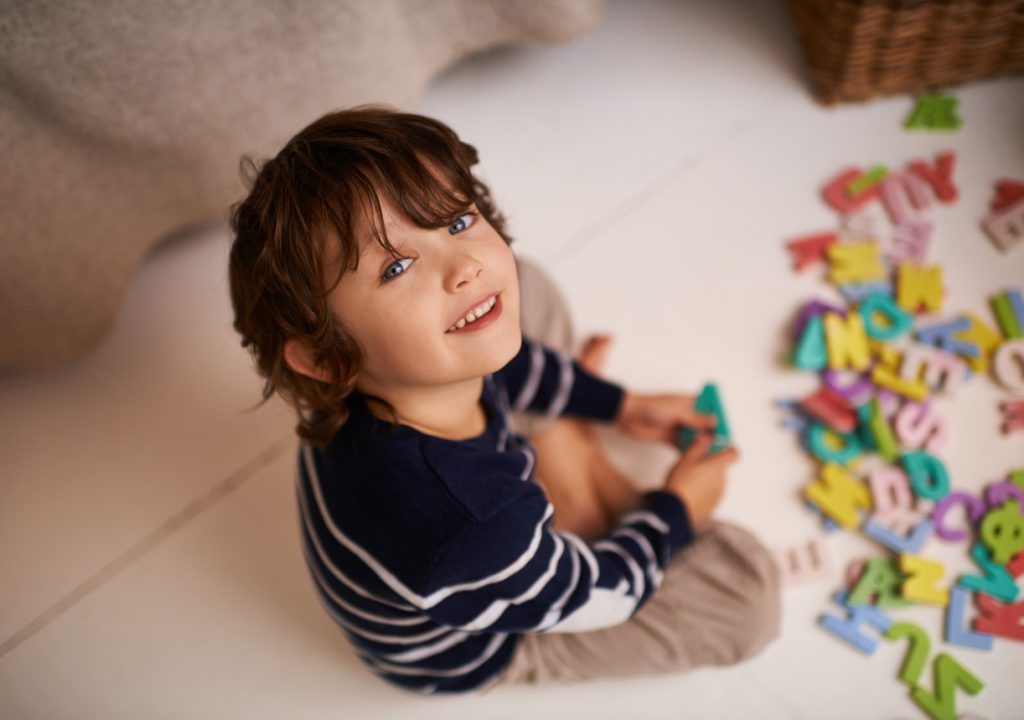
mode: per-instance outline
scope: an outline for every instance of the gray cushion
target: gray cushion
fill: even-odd
[[[413,106],[432,77],[462,56],[491,46],[520,42],[563,42],[592,30],[602,18],[604,0],[224,0],[213,2],[13,0],[5,4],[0,29],[0,135],[4,165],[0,187],[0,367],[55,365],[82,356],[110,332],[131,275],[146,251],[161,238],[186,224],[226,219],[228,206],[245,192],[238,175],[238,159],[247,151],[270,157],[299,129],[326,112],[366,102],[383,102],[406,108]]]

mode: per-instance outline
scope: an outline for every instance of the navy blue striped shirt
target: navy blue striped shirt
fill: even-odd
[[[468,691],[490,685],[507,666],[523,633],[580,632],[618,625],[631,617],[661,584],[664,569],[675,552],[692,541],[693,532],[687,510],[676,494],[661,490],[645,493],[641,505],[604,536],[589,544],[573,533],[552,531],[553,507],[534,477],[535,455],[530,443],[510,429],[508,412],[515,410],[612,421],[619,412],[624,389],[591,374],[566,355],[524,338],[521,350],[507,366],[485,378],[481,400],[488,419],[483,435],[459,441],[430,436],[404,424],[389,434],[390,425],[371,414],[360,394],[353,394],[350,418],[323,453],[305,443],[300,447],[297,486],[303,550],[319,599],[372,672],[403,688],[423,693]]]

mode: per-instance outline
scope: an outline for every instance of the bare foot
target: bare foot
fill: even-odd
[[[577,360],[588,372],[599,376],[604,368],[612,340],[612,336],[605,334],[595,334],[588,337],[584,343]]]

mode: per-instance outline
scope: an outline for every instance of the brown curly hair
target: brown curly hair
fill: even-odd
[[[460,140],[450,127],[432,118],[373,104],[325,114],[295,135],[275,157],[258,164],[248,153],[240,160],[240,173],[249,195],[230,206],[230,226],[234,235],[229,258],[229,285],[235,317],[233,325],[252,354],[259,374],[265,379],[260,406],[276,392],[297,410],[300,420],[295,430],[303,440],[323,449],[349,418],[348,402],[363,358],[360,348],[329,308],[328,296],[346,273],[359,267],[359,241],[355,232],[361,218],[369,219],[376,241],[395,258],[399,257],[387,237],[378,193],[383,193],[417,228],[432,229],[447,226],[474,203],[507,244],[513,242],[505,231],[505,219],[495,208],[488,187],[469,171],[479,161],[476,148]],[[331,381],[319,381],[292,370],[284,359],[285,343],[296,339]],[[328,242],[337,243],[338,273],[330,287],[325,287],[325,249]],[[393,428],[398,422],[393,408],[381,398],[375,398],[389,409]]]

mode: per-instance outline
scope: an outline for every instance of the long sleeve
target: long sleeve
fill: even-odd
[[[522,495],[492,517],[473,526],[450,543],[435,562],[422,593],[420,609],[440,624],[470,632],[579,632],[617,625],[629,619],[651,596],[662,582],[664,570],[675,552],[692,541],[693,531],[686,507],[676,495],[662,490],[645,493],[641,507],[623,517],[618,525],[590,546],[573,533],[551,531],[553,508],[540,488],[531,483]]]
[[[625,391],[621,386],[593,375],[570,357],[524,336],[520,351],[506,366],[496,373],[505,382],[512,412],[529,411],[543,413],[553,416],[572,415],[588,419],[611,421],[617,417]]]

